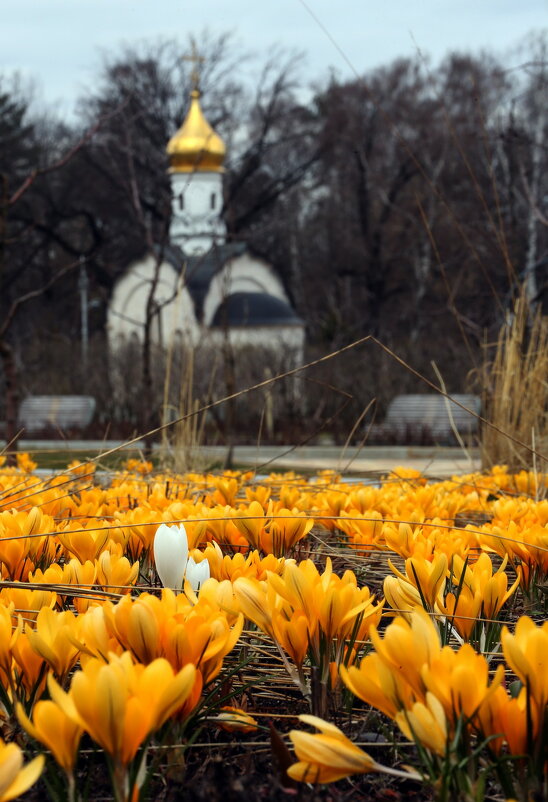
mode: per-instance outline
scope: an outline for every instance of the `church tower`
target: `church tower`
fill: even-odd
[[[200,93],[198,87],[198,75],[196,70],[192,74],[194,87],[189,110],[181,127],[169,141],[167,151],[169,159],[172,194],[172,215],[170,229],[170,241],[181,248],[187,257],[206,253],[215,244],[225,244],[226,228],[220,216],[223,204],[222,178],[224,170],[223,165],[226,149],[223,141],[207,122],[200,105]]]

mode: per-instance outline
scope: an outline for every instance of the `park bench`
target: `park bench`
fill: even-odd
[[[481,400],[478,396],[471,394],[455,394],[451,397],[471,411],[471,413],[438,394],[406,394],[397,396],[389,403],[384,421],[380,425],[372,426],[371,439],[407,444],[416,443],[456,444],[455,428],[464,441],[469,443],[471,438],[478,430],[478,419],[474,416],[480,414]]]
[[[18,416],[18,426],[25,431],[26,436],[41,432],[65,432],[84,429],[90,424],[94,414],[96,405],[95,398],[90,396],[74,395],[36,395],[25,398],[20,404]]]

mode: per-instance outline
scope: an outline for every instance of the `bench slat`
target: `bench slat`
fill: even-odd
[[[96,404],[95,398],[91,396],[68,395],[64,396],[43,395],[39,396],[30,396],[24,399],[20,405],[17,423],[29,433],[52,427],[63,429],[77,428],[82,429],[90,424],[95,412]]]
[[[471,413],[480,414],[481,406],[481,400],[478,396],[470,394],[456,394],[451,397],[471,411],[469,412],[440,395],[428,394],[408,394],[396,396],[390,403],[382,426],[385,431],[392,432],[397,435],[403,435],[410,432],[421,432],[428,431],[436,438],[450,438],[453,434],[452,422],[460,433],[475,433],[478,429],[478,419]]]

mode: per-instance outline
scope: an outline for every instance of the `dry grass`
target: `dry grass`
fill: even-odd
[[[204,471],[207,467],[200,447],[203,443],[206,412],[199,412],[202,405],[194,395],[195,390],[194,373],[194,350],[190,347],[184,349],[184,368],[178,391],[177,407],[169,403],[172,379],[171,367],[173,356],[173,349],[168,354],[164,392],[163,419],[164,425],[169,423],[170,418],[175,421],[173,427],[162,429],[163,463],[177,473],[184,473],[191,470]]]
[[[486,468],[495,464],[505,463],[515,469],[534,468],[544,473],[547,469],[548,435],[548,317],[542,315],[540,310],[533,315],[523,293],[515,304],[514,313],[501,329],[492,361],[485,363],[482,376],[484,417],[501,431],[484,426],[481,438],[482,467]],[[510,435],[525,444],[520,446],[506,436]]]

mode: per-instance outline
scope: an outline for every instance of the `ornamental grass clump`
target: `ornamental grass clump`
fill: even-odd
[[[548,319],[539,308],[534,314],[523,292],[515,305],[514,312],[501,328],[495,348],[493,358],[485,363],[481,379],[483,391],[482,403],[485,417],[493,426],[483,426],[480,443],[483,468],[499,464],[506,464],[517,470],[521,468],[531,468],[543,475],[547,472],[548,449],[548,330]],[[542,478],[538,483],[538,491],[542,493]]]

